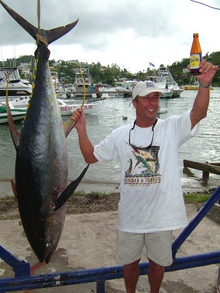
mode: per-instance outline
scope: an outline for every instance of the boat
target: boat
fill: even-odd
[[[173,90],[168,88],[166,81],[166,78],[164,76],[154,75],[152,76],[148,76],[148,77],[150,80],[155,82],[160,90],[163,92],[164,95],[165,96],[160,98],[172,98],[173,96]]]
[[[79,101],[67,99],[61,99],[57,98],[58,103],[60,110],[62,116],[71,116],[75,109],[79,108],[81,107],[81,103]],[[24,99],[20,98],[12,101],[10,103],[14,109],[26,109],[28,105],[29,101],[29,97],[28,99]],[[99,104],[97,103],[85,103],[83,107],[84,113],[87,114],[95,114],[97,113],[99,108]],[[3,103],[1,104],[5,106],[5,103]]]
[[[164,94],[164,98],[173,98],[180,97],[181,91],[182,93],[184,89],[177,84],[177,83],[172,76],[170,70],[169,72],[169,68],[162,65],[161,65],[158,70],[159,71],[155,72],[155,75],[149,76],[147,77],[151,80],[154,81],[163,92]]]
[[[27,106],[29,102],[30,98],[29,96],[27,97],[17,97],[17,98],[12,100],[8,103],[10,103],[10,108],[12,107],[14,109],[27,109]],[[1,103],[2,106],[6,106],[6,102],[5,101]]]
[[[172,89],[168,89],[166,85],[166,79],[165,81],[164,77],[156,76],[158,75],[152,75],[154,76],[149,76],[147,77],[151,80],[148,81],[152,81],[156,83],[160,91],[162,91],[164,95],[164,96],[160,98],[162,99],[169,98],[172,98],[173,94],[173,93]]]
[[[92,78],[89,72],[89,69],[87,68],[81,68],[83,69],[78,69],[75,74],[74,90],[73,94],[75,99],[79,99],[82,100],[84,96],[85,94],[87,102],[90,99],[94,99],[93,93],[94,95],[94,89],[92,83]]]
[[[52,83],[54,87],[55,91],[57,95],[65,91],[64,90],[64,89],[59,80],[58,72],[53,70],[52,68],[50,71],[51,75]]]
[[[61,113],[62,116],[71,116],[75,109],[82,107],[81,106],[81,104],[71,100],[67,100],[57,99],[58,101],[59,106]],[[98,113],[99,105],[98,103],[85,103],[83,106],[83,110],[86,115],[89,114],[96,114]]]
[[[19,72],[17,68],[9,68],[4,67],[0,68],[0,102],[4,102],[6,97],[6,89],[8,85],[8,97],[9,101],[20,98],[25,98],[29,97],[32,91],[32,86],[29,84],[22,82],[21,78],[20,77]]]
[[[136,80],[125,80],[127,81],[118,82],[117,81],[116,86],[115,88],[117,92],[126,98],[131,97],[132,95],[132,91],[135,86],[136,85],[138,81]]]
[[[12,116],[14,121],[21,120],[23,120],[25,115],[26,115],[27,108],[23,108],[15,109],[11,103],[9,101],[9,108],[10,106]],[[2,104],[1,106],[0,104],[0,124],[8,123],[8,118],[6,105]]]
[[[165,89],[162,87],[160,87],[162,85],[158,82],[157,81],[158,87],[159,85],[159,89],[163,91],[164,97],[160,97],[163,98],[172,98],[173,96],[173,89],[170,89],[165,87]]]
[[[116,89],[117,88],[106,85],[102,84],[104,85],[97,85],[96,88],[96,92],[98,93],[94,94],[97,95],[100,98],[110,98],[118,96],[120,96],[120,95]],[[93,94],[93,99],[94,97],[94,96]]]
[[[161,77],[163,77],[166,83],[166,87],[170,90],[172,91],[172,98],[180,97],[180,95],[183,91],[184,89],[178,85],[178,84],[174,79],[170,71],[168,66],[166,67],[162,65],[161,65],[158,70],[158,75]]]
[[[184,90],[198,90],[199,88],[199,82],[196,78],[195,76],[192,76],[190,80],[190,84],[188,85],[183,86]],[[210,86],[210,90],[214,90],[214,88]]]
[[[182,88],[184,88],[184,90],[198,90],[199,86],[197,85],[186,85]]]
[[[184,90],[198,90],[199,88],[199,86],[197,85],[185,85],[184,88]],[[214,88],[210,86],[210,90],[214,90]]]

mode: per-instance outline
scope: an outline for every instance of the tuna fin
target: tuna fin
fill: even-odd
[[[85,168],[77,179],[70,183],[60,196],[55,202],[53,206],[53,211],[55,211],[57,210],[64,205],[67,200],[68,200],[75,190],[84,176],[89,166],[89,163],[86,168]]]
[[[16,183],[12,181],[14,180],[11,180],[11,184],[12,188],[16,201],[17,202],[18,202],[17,197],[17,192]]]
[[[38,38],[36,36],[38,32],[42,37],[46,39],[48,43],[49,44],[58,39],[67,33],[72,29],[73,29],[78,22],[78,18],[76,21],[61,27],[59,27],[49,30],[40,29],[40,32],[37,31],[39,30],[38,29],[13,10],[2,1],[0,0],[1,5],[5,8],[5,9],[19,25],[23,27],[23,29],[27,31],[34,39]]]
[[[9,102],[8,99],[8,83],[7,81],[6,92],[6,105],[8,120],[8,124],[11,135],[13,142],[14,145],[16,150],[18,149],[18,147],[20,139],[20,135],[16,128],[15,123],[14,123],[10,108]]]
[[[16,150],[18,149],[18,147],[20,139],[20,135],[16,128],[15,124],[14,123],[12,115],[10,109],[7,109],[8,121],[9,128],[13,142],[14,145]]]

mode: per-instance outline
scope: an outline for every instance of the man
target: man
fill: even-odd
[[[148,277],[152,293],[158,293],[163,279],[164,267],[172,264],[172,230],[182,228],[187,225],[187,220],[179,172],[178,159],[178,150],[183,143],[198,133],[198,122],[206,116],[209,103],[209,86],[218,68],[202,59],[200,73],[197,77],[200,84],[192,109],[181,115],[170,117],[165,120],[157,119],[156,115],[159,107],[159,98],[164,95],[152,81],[138,82],[132,92],[132,103],[136,111],[136,120],[131,124],[116,129],[100,143],[94,147],[89,139],[86,130],[86,120],[83,112],[80,108],[74,112],[71,118],[77,122],[75,127],[78,133],[80,148],[86,162],[91,163],[99,162],[104,164],[112,160],[121,160],[120,200],[118,208],[118,225],[117,254],[116,259],[119,264],[124,265],[123,270],[126,289],[126,293],[134,293],[139,276],[139,264],[144,246],[146,246],[149,263]]]

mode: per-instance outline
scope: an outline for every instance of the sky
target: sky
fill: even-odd
[[[220,21],[220,0],[205,0],[197,1],[206,5],[200,4],[190,0],[114,0],[40,0],[40,28],[49,29],[65,25],[79,19],[78,24],[67,34],[49,45],[50,59],[61,60],[79,60],[79,62],[95,63],[99,62],[104,66],[116,64],[122,69],[124,68],[133,73],[146,70],[151,62],[157,68],[162,64],[166,66],[189,57],[192,40],[194,32],[198,32],[203,54],[220,51],[219,33]],[[24,55],[33,55],[36,48],[35,40],[8,14],[0,4],[0,60],[3,61],[9,58],[17,58]],[[5,3],[33,25],[38,27],[37,10],[37,0],[4,0]],[[218,8],[213,9],[207,6]]]

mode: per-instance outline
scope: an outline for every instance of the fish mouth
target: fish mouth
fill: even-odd
[[[44,259],[46,264],[48,264],[50,261],[52,257],[53,256],[56,249],[56,247],[53,247],[45,257]]]

